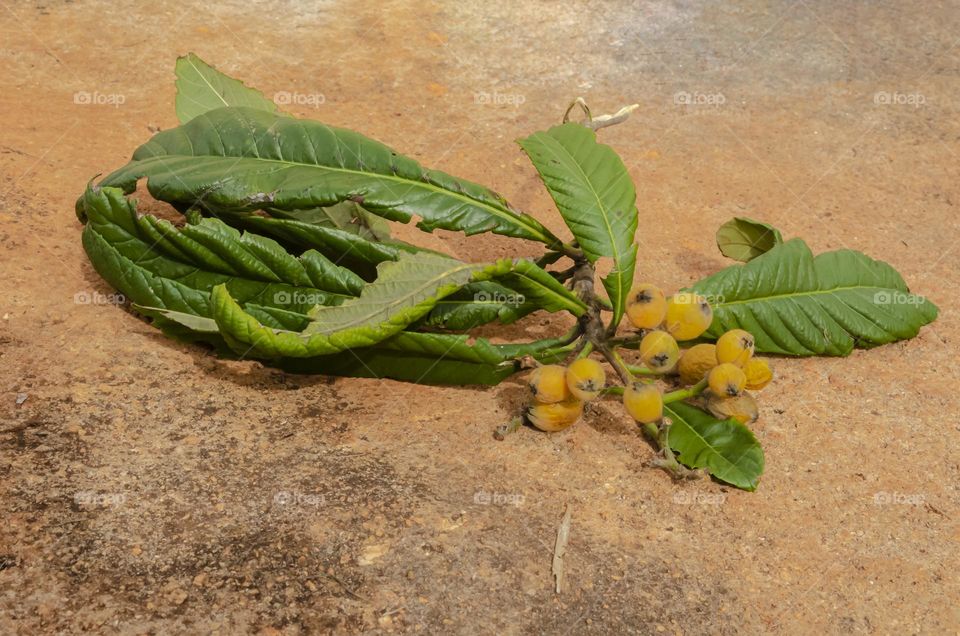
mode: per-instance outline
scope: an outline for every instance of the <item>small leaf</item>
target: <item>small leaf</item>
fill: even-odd
[[[742,217],[735,217],[721,226],[717,231],[716,238],[718,247],[723,254],[729,258],[743,262],[747,262],[765,253],[783,241],[780,231],[765,223]]]
[[[222,73],[202,60],[196,54],[191,53],[177,59],[175,73],[177,78],[175,83],[177,91],[175,107],[178,119],[182,124],[209,111],[226,106],[244,106],[271,112],[277,111],[277,106],[258,91]]]
[[[714,340],[730,329],[745,329],[755,336],[757,351],[787,355],[848,355],[854,347],[870,347],[916,336],[920,328],[936,318],[938,311],[935,305],[924,297],[911,294],[901,276],[889,265],[852,250],[843,249],[814,256],[802,239],[791,239],[743,265],[733,265],[694,284],[691,289],[708,297],[714,310],[714,321],[703,337]]]
[[[634,238],[637,228],[637,217],[635,189],[626,167],[613,149],[597,142],[593,131],[579,124],[566,123],[519,140],[519,144],[530,158],[555,202],[561,214],[591,264],[604,257],[613,258],[613,269],[602,281],[613,305],[613,321],[616,325],[623,314],[633,281],[637,249]]]
[[[712,476],[719,480],[749,491],[755,490],[764,469],[764,456],[762,448],[753,433],[746,426],[734,419],[718,420],[700,409],[687,404],[677,402],[664,406],[664,413],[671,418],[672,423],[669,429],[668,442],[670,448],[677,453],[677,460],[691,468],[708,468]]]

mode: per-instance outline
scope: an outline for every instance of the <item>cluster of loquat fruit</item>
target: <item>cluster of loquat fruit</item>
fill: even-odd
[[[714,312],[706,298],[685,291],[667,298],[656,285],[643,284],[636,287],[627,308],[627,318],[637,331],[640,366],[627,365],[616,352],[607,354],[625,379],[630,379],[622,389],[607,389],[605,369],[601,363],[583,355],[565,367],[559,364],[541,365],[530,374],[528,382],[534,399],[525,412],[528,421],[539,429],[550,432],[563,430],[580,419],[585,404],[608,392],[622,392],[622,402],[628,414],[640,424],[652,424],[662,420],[664,404],[684,399],[695,400],[719,419],[734,418],[745,424],[754,421],[758,414],[756,402],[746,390],[761,390],[772,380],[772,372],[767,362],[754,356],[755,343],[752,335],[743,329],[728,330],[714,343],[696,344],[682,352],[678,342],[696,340],[711,326]],[[665,393],[657,380],[675,375],[680,384],[692,388]]]

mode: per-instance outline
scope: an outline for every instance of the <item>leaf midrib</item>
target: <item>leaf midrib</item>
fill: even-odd
[[[844,286],[825,290],[818,290],[807,292],[797,292],[785,294],[779,294],[729,302],[717,303],[713,308],[719,308],[783,299],[802,297],[807,296],[834,295],[840,292],[855,290],[866,290],[871,289],[895,291],[899,293],[908,293],[892,287],[870,286]]]
[[[513,223],[525,229],[541,242],[549,246],[559,243],[559,239],[545,234],[541,231],[527,223],[522,213],[508,214],[489,204],[461,194],[455,191],[445,189],[428,182],[405,179],[377,172],[370,172],[287,160],[247,156],[215,155],[164,154],[156,155],[136,161],[135,165],[157,162],[163,164],[163,160],[172,158],[197,159],[231,159],[280,164],[289,168],[299,167],[316,169],[377,178],[402,184],[408,187],[416,187],[426,189],[438,194],[445,195],[462,201],[470,205],[482,208],[499,218]]]
[[[229,106],[230,105],[223,96],[209,81],[197,65],[188,56],[187,60],[190,65],[202,79],[204,84],[206,84],[225,106]],[[191,97],[191,100],[202,105],[202,103],[196,100]]]

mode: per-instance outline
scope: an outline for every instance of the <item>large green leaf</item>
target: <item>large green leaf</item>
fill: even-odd
[[[716,338],[729,329],[741,328],[753,333],[758,351],[790,355],[848,355],[854,347],[869,347],[914,337],[922,326],[934,320],[939,312],[934,304],[922,297],[911,294],[901,276],[889,265],[852,250],[838,250],[814,256],[802,240],[793,238],[745,264],[731,266],[693,285],[691,289],[708,297],[714,309],[714,320],[705,337]]]
[[[481,384],[493,385],[519,370],[517,359],[527,355],[549,362],[555,361],[554,352],[567,352],[558,338],[519,344],[495,345],[482,338],[472,340],[464,335],[452,335],[402,332],[370,347],[348,350],[334,354],[305,358],[284,358],[273,362],[279,367],[292,373],[310,373],[354,377],[386,378],[425,384],[452,385]],[[214,320],[162,309],[136,306],[137,311],[153,318],[155,324],[173,337],[190,342],[203,342],[214,345],[223,356],[237,357],[224,341]]]
[[[634,239],[637,228],[637,217],[635,189],[626,167],[613,149],[597,142],[595,132],[579,124],[567,123],[536,133],[518,142],[530,158],[555,202],[563,218],[589,260],[593,262],[605,257],[613,258],[613,269],[603,280],[614,310],[614,325],[623,315],[633,280],[637,248]]]
[[[427,250],[395,240],[381,242],[372,240],[357,233],[303,221],[265,217],[252,214],[226,214],[221,218],[228,224],[273,238],[293,250],[316,249],[339,265],[345,266],[367,280],[373,280],[376,274],[376,266],[383,262],[395,260],[403,253],[419,253]]]
[[[268,324],[290,328],[302,328],[308,311],[318,304],[335,305],[359,294],[364,283],[356,274],[335,264],[318,252],[309,249],[299,257],[292,256],[272,239],[238,231],[215,219],[204,219],[197,225],[187,225],[180,228],[151,216],[137,217],[135,202],[128,200],[117,188],[88,188],[78,203],[78,212],[87,222],[83,232],[83,245],[93,265],[100,275],[136,303],[212,318],[210,291],[217,285],[225,284],[232,297],[245,307],[274,309],[274,318],[267,320]]]
[[[438,302],[434,308],[419,324],[424,327],[433,327],[461,331],[469,330],[494,321],[504,324],[509,324],[538,309],[537,304],[527,300],[525,295],[497,281],[483,281],[468,284],[455,293]]]
[[[384,241],[390,238],[390,224],[380,217],[368,212],[353,201],[344,201],[331,207],[290,210],[271,209],[269,212],[275,217],[292,219],[325,227],[333,228],[356,234],[366,239],[374,241]]]
[[[133,191],[139,178],[146,177],[149,191],[156,198],[179,206],[192,205],[215,213],[268,209],[291,210],[331,206],[349,199],[362,205],[364,209],[390,220],[409,222],[415,215],[421,219],[417,226],[426,231],[437,229],[461,231],[469,235],[486,232],[539,241],[556,248],[561,242],[532,217],[513,211],[501,197],[485,187],[440,172],[425,170],[420,164],[361,134],[308,120],[299,120],[253,108],[227,107],[206,112],[175,129],[160,132],[137,150],[129,164],[104,178],[101,185],[122,187],[127,194]]]
[[[274,113],[278,107],[258,90],[246,86],[241,82],[225,75],[192,53],[177,59],[175,70],[177,92],[175,106],[177,116],[180,122],[184,123],[204,113],[226,106],[238,106],[254,108]]]
[[[691,468],[707,468],[712,476],[719,480],[749,491],[755,490],[764,469],[764,455],[761,446],[751,431],[743,424],[734,419],[720,420],[694,406],[678,402],[664,406],[664,412],[672,421],[668,436],[669,447],[676,453],[680,462]]]
[[[718,228],[716,235],[716,241],[721,253],[730,258],[743,262],[747,262],[765,253],[783,241],[781,234],[777,229],[768,224],[743,217],[735,217]]]
[[[506,260],[491,264],[469,264],[433,254],[402,254],[397,261],[384,262],[378,267],[379,275],[374,282],[366,285],[358,298],[348,300],[332,311],[333,307],[317,306],[310,314],[311,322],[299,333],[271,328],[234,301],[225,286],[217,286],[212,290],[213,316],[221,332],[235,350],[247,352],[256,357],[271,359],[285,357],[314,357],[372,345],[398,333],[430,312],[440,300],[456,292],[469,282],[482,281],[504,276],[516,267],[516,263]]]

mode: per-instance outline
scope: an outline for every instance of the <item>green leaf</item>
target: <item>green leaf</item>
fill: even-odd
[[[397,260],[402,253],[418,253],[426,250],[398,241],[379,242],[368,239],[356,233],[312,223],[288,219],[278,219],[249,214],[226,214],[221,218],[228,224],[274,238],[290,249],[314,249],[326,256],[334,262],[355,272],[366,280],[373,280],[376,274],[376,266],[383,262]]]
[[[494,321],[504,324],[509,324],[538,309],[537,304],[527,301],[524,295],[496,281],[484,281],[466,285],[459,291],[438,302],[434,308],[418,325],[425,327],[443,328],[458,331],[466,331]]]
[[[101,276],[138,305],[156,307],[211,318],[210,291],[217,285],[226,285],[229,292],[241,305],[274,308],[287,318],[276,323],[291,326],[305,324],[307,312],[317,304],[338,304],[360,293],[364,281],[349,270],[336,266],[316,251],[308,250],[297,259],[271,239],[237,231],[216,219],[204,219],[198,224],[179,227],[151,216],[137,217],[135,204],[114,188],[88,188],[80,200],[79,209],[87,222],[83,232],[83,245],[94,267]]]
[[[311,321],[301,333],[270,328],[241,308],[223,285],[212,290],[213,316],[221,332],[235,349],[249,351],[253,355],[270,359],[284,357],[311,357],[372,345],[400,332],[407,326],[426,315],[439,300],[455,292],[472,280],[484,280],[509,270],[512,265],[508,260],[494,265],[474,265],[431,254],[402,254],[397,261],[384,262],[378,267],[379,275],[375,281],[365,286],[359,297],[343,302],[337,311],[327,311],[330,307],[317,307],[310,313]]]
[[[551,312],[562,311],[568,311],[578,318],[587,312],[587,305],[572,291],[568,289],[548,272],[530,261],[521,259],[514,262],[514,268],[500,279],[509,287],[523,294],[527,302],[534,302],[540,308]]]
[[[735,217],[721,226],[718,230],[716,236],[717,245],[721,252],[729,258],[743,262],[747,262],[765,253],[783,241],[781,234],[777,229],[765,223],[742,217]]]
[[[202,60],[196,54],[191,53],[177,59],[175,70],[177,95],[175,105],[177,117],[182,124],[204,113],[226,106],[240,106],[254,108],[270,112],[276,112],[277,106],[260,92],[222,73]]]
[[[803,240],[793,239],[777,246],[746,264],[731,266],[694,284],[691,289],[708,297],[714,310],[714,320],[705,337],[715,339],[728,330],[741,327],[755,336],[757,351],[788,355],[848,355],[854,347],[870,347],[916,336],[920,327],[934,320],[939,312],[934,304],[922,297],[911,294],[901,276],[889,265],[852,250],[838,250],[814,256]]]
[[[530,158],[555,202],[563,218],[591,264],[604,257],[613,258],[613,270],[602,280],[614,309],[614,324],[618,323],[624,312],[633,280],[637,248],[634,239],[637,228],[637,217],[635,189],[626,167],[613,149],[597,142],[593,131],[579,124],[566,123],[519,140],[519,144]]]
[[[390,224],[380,217],[370,213],[352,201],[345,201],[330,207],[295,210],[270,210],[271,215],[278,218],[292,219],[324,227],[328,227],[356,234],[368,240],[375,241],[387,241],[390,237]]]
[[[520,344],[494,345],[482,338],[471,341],[467,336],[402,332],[372,346],[328,355],[305,358],[286,358],[275,361],[278,367],[293,373],[311,373],[355,377],[385,378],[427,384],[452,385],[480,384],[495,385],[518,370],[516,359],[527,355],[551,361],[551,354],[562,343],[559,338]],[[237,357],[226,345],[214,320],[161,309],[135,306],[139,312],[154,318],[154,323],[170,335],[189,342],[204,342],[214,345],[222,355]]]
[[[513,211],[500,196],[482,186],[436,171],[425,170],[417,162],[355,132],[307,120],[300,120],[256,109],[227,107],[206,112],[177,128],[159,133],[135,152],[131,163],[104,178],[101,185],[122,187],[127,194],[135,189],[137,180],[146,176],[148,189],[153,197],[178,206],[198,206],[212,213],[249,211],[261,209],[290,210],[327,207],[349,200],[386,219],[407,222],[415,216],[421,217],[417,227],[429,232],[439,228],[473,234],[489,232],[542,242],[556,248],[561,242],[532,217]]]
[[[669,447],[677,454],[677,459],[689,468],[707,468],[712,476],[719,480],[749,491],[755,490],[764,469],[764,456],[762,448],[753,433],[746,426],[734,419],[718,420],[711,415],[691,405],[678,402],[664,406],[664,413],[671,418],[672,423],[669,429],[668,440]]]
[[[481,337],[472,341],[465,335],[432,334],[403,332],[398,335],[370,347],[348,350],[337,354],[310,358],[286,358],[277,362],[278,366],[290,372],[393,379],[424,384],[451,385],[466,385],[473,384],[494,385],[520,370],[515,360],[528,354],[538,359],[545,357],[559,344],[559,340],[543,340],[527,344],[493,345]]]

